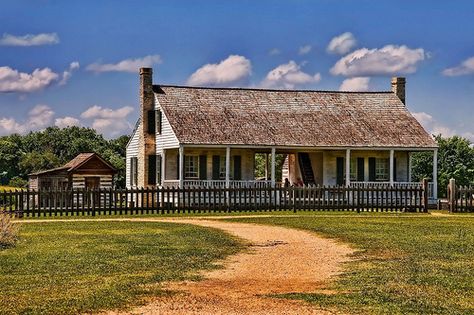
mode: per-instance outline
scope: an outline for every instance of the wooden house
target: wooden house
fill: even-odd
[[[152,69],[143,67],[140,71],[140,92],[141,114],[126,151],[126,187],[175,186],[238,187],[273,186],[287,178],[292,185],[298,183],[324,185],[411,185],[411,156],[413,152],[428,151],[433,152],[433,177],[429,185],[431,197],[437,195],[437,144],[408,110],[405,104],[405,78],[392,78],[392,90],[380,92],[358,92],[256,89],[244,88],[220,88],[156,85],[152,84]],[[256,153],[271,154],[270,176],[265,180],[256,180],[254,174]],[[284,154],[286,158],[283,172],[284,178],[276,178],[275,154]]]
[[[61,167],[29,174],[29,189],[40,190],[48,189],[55,190],[78,189],[113,188],[113,178],[117,171],[113,166],[96,153],[81,153],[65,165]]]

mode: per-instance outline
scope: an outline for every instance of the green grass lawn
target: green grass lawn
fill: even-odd
[[[345,273],[332,285],[339,293],[331,295],[309,293],[305,294],[287,294],[285,298],[303,299],[330,308],[341,310],[349,313],[372,314],[474,314],[474,217],[459,216],[437,217],[427,215],[403,216],[373,216],[319,216],[263,218],[242,218],[237,221],[280,225],[308,230],[352,244],[359,249],[355,256],[356,260],[345,265]]]
[[[195,271],[216,268],[215,261],[240,250],[241,246],[239,242],[218,231],[189,225],[145,222],[43,222],[22,224],[20,232],[21,239],[17,247],[0,251],[0,314],[76,314],[120,307],[125,307],[139,303],[146,297],[152,295],[169,294],[160,288],[160,282],[171,280],[198,279]]]

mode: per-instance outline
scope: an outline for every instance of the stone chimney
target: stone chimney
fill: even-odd
[[[139,128],[139,149],[137,162],[138,176],[137,187],[148,187],[148,181],[149,155],[156,155],[156,135],[150,132],[149,123],[149,112],[155,110],[154,96],[152,78],[152,68],[140,68],[139,74],[140,76],[140,115],[141,125]]]
[[[395,93],[402,102],[404,105],[405,103],[405,91],[406,79],[403,77],[392,77],[391,82],[391,84],[392,92]]]

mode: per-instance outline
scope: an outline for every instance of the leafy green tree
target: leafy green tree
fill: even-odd
[[[458,185],[474,185],[474,148],[469,140],[462,137],[456,136],[444,138],[440,135],[435,137],[439,147],[438,152],[438,194],[442,197],[446,197],[447,186],[450,178],[454,178]],[[432,157],[432,153],[428,152],[418,153],[413,155],[412,179],[418,181],[424,178],[432,179],[432,172],[433,166]]]
[[[255,153],[255,177],[258,178],[264,178],[265,176],[265,154],[261,153],[257,153],[256,155]],[[281,181],[282,179],[282,169],[284,161],[287,155],[283,154],[276,154],[275,159],[275,175],[276,181]],[[271,154],[269,154],[268,163],[268,175],[270,178],[271,166]]]
[[[24,154],[20,159],[19,164],[20,173],[25,176],[31,173],[43,170],[54,168],[61,166],[61,163],[59,157],[49,151],[44,153],[36,151],[32,151]]]
[[[8,138],[4,139],[0,138],[0,174],[2,174],[2,181],[7,182],[12,178],[19,174],[18,163],[20,157],[22,153],[17,143],[12,141]]]

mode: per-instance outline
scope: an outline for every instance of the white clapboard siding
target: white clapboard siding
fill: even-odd
[[[139,147],[139,132],[141,132],[141,123],[139,123],[135,129],[129,142],[126,149],[126,187],[131,189],[130,184],[130,158],[139,156],[138,155]]]
[[[157,98],[155,96],[155,109],[161,111],[162,115],[162,123],[161,134],[157,133],[159,129],[157,127],[156,142],[156,146],[157,154],[160,154],[164,149],[179,148],[179,142],[164,112],[161,107]]]

